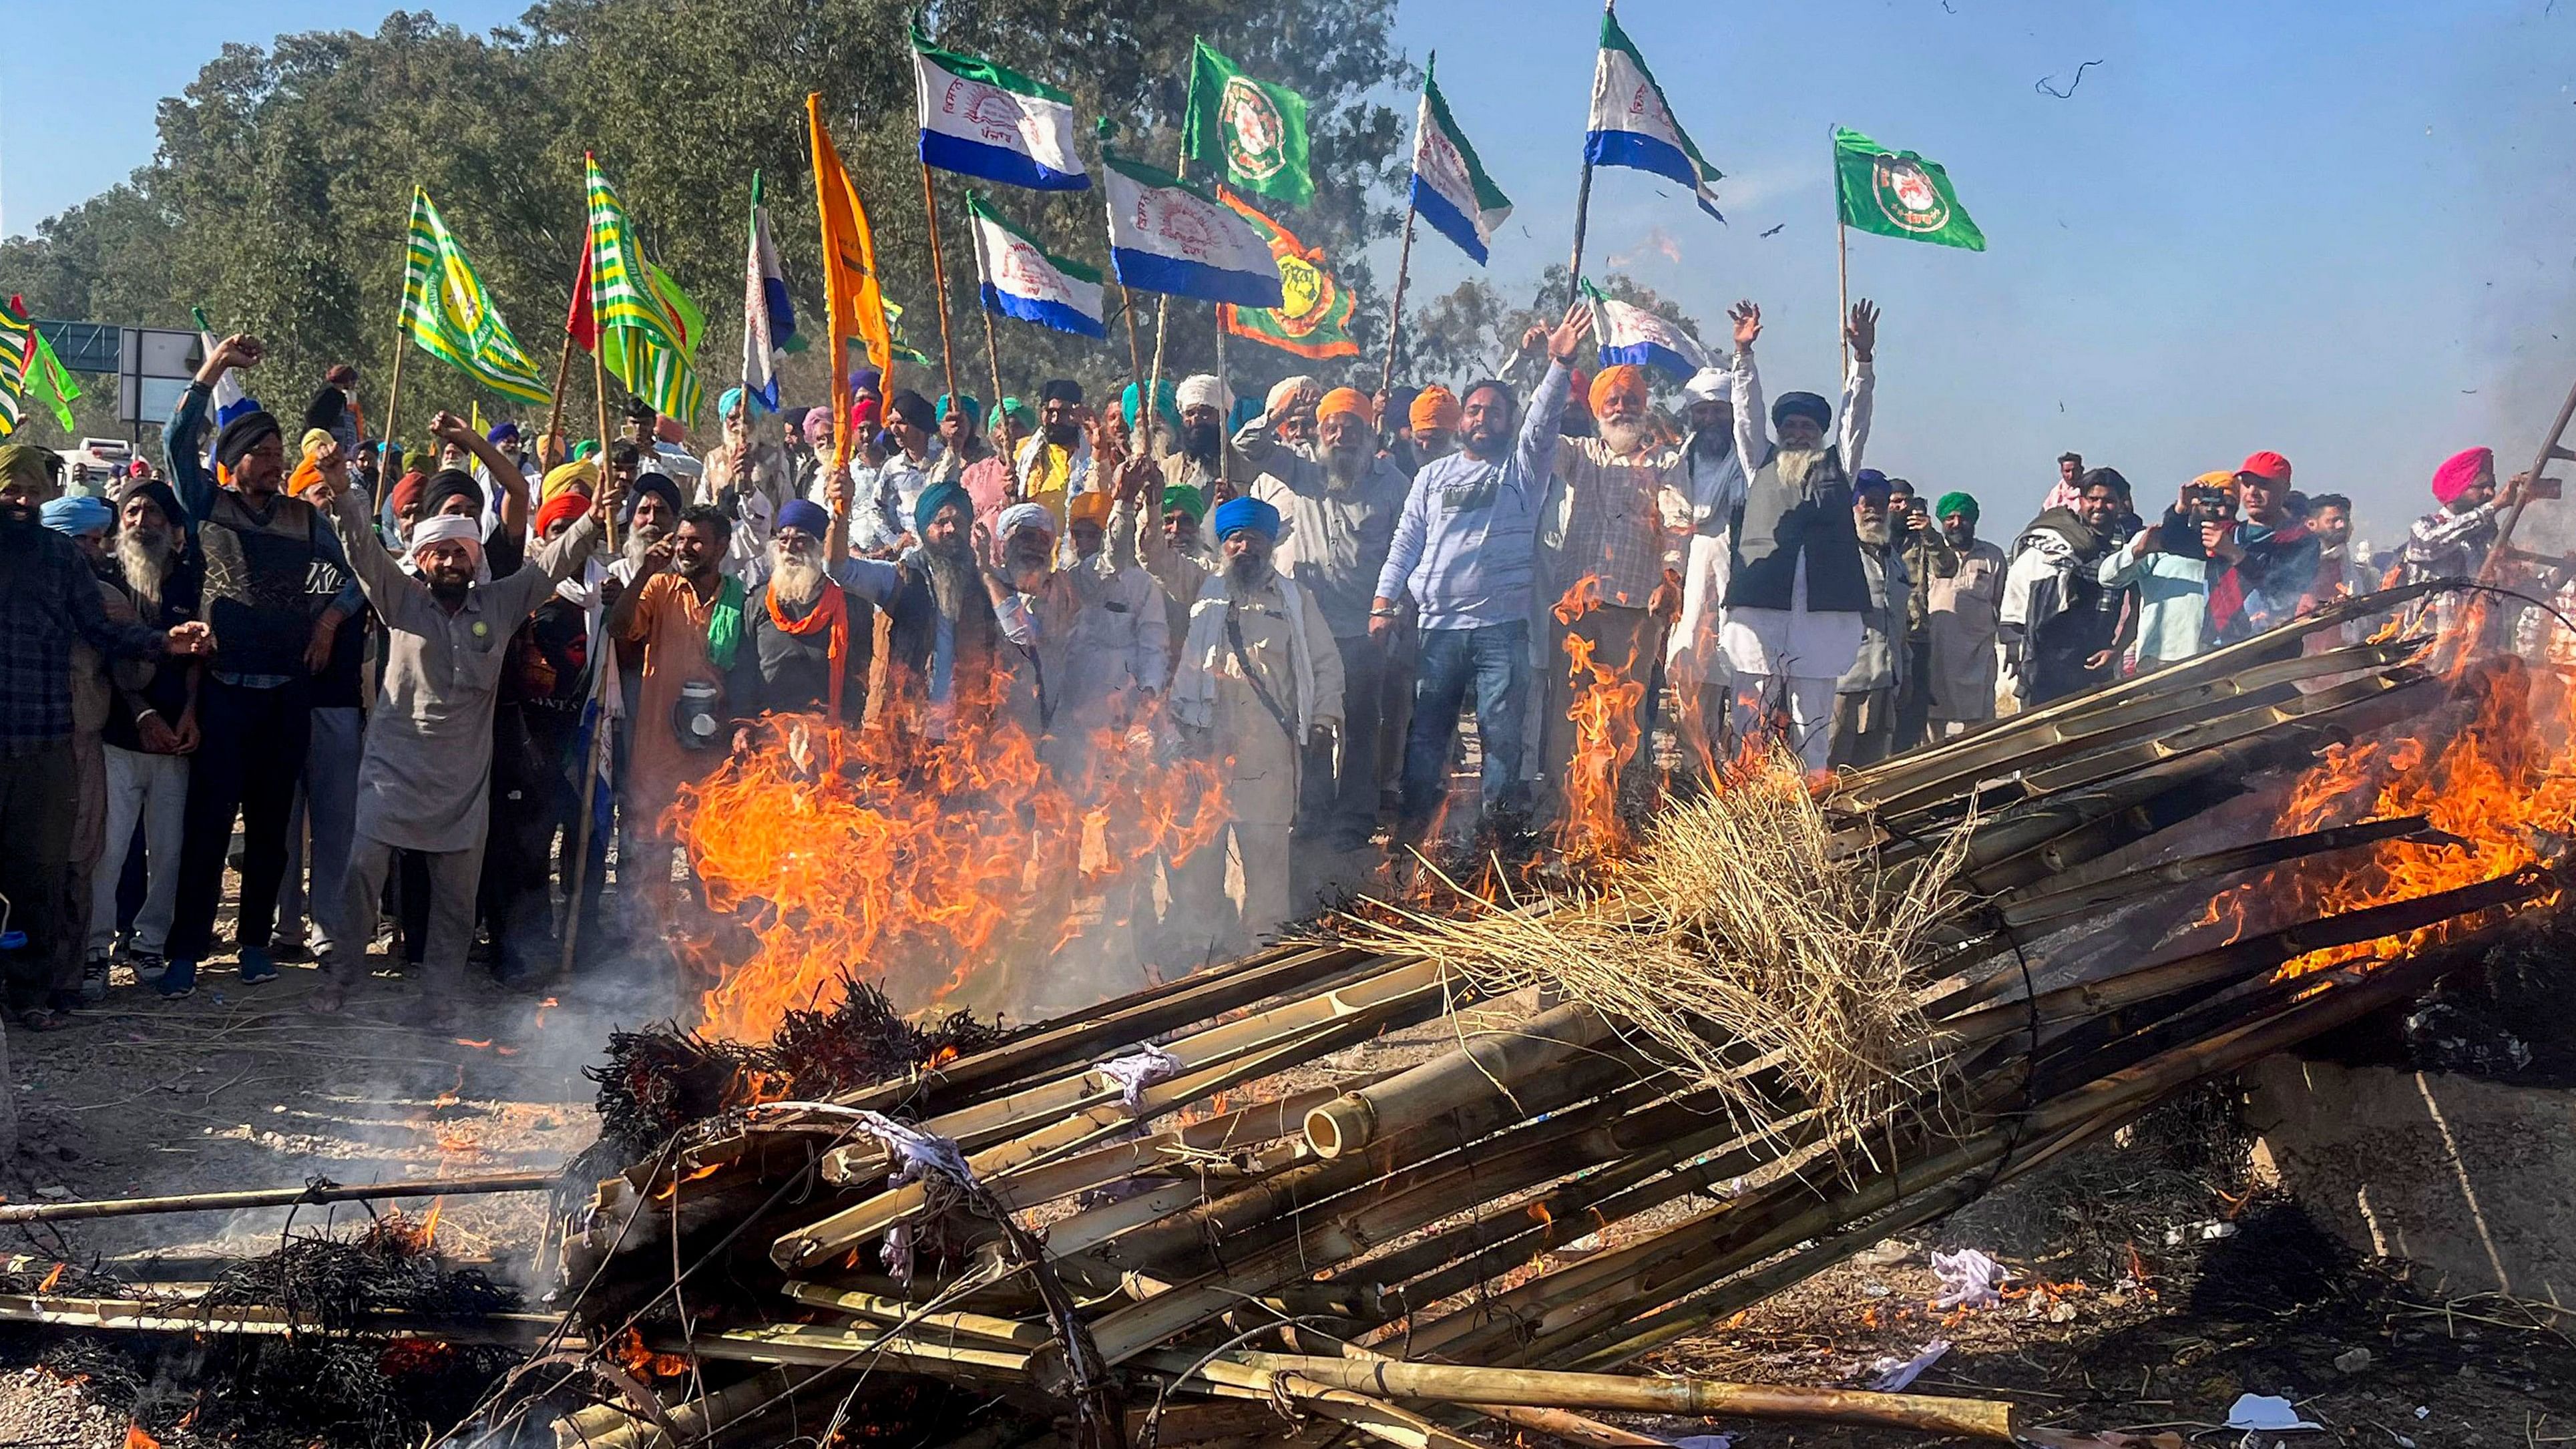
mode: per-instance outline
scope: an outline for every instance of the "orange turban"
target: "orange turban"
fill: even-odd
[[[1113,495],[1107,490],[1093,490],[1073,495],[1068,506],[1069,522],[1088,522],[1105,525],[1112,511]]]
[[[1417,433],[1434,430],[1455,432],[1463,424],[1460,400],[1444,387],[1434,384],[1418,392],[1411,405],[1409,419],[1412,429]]]
[[[1347,414],[1358,418],[1364,423],[1373,423],[1372,411],[1368,399],[1356,389],[1342,386],[1325,393],[1318,404],[1317,415],[1318,422],[1339,414]]]
[[[1642,368],[1633,364],[1616,364],[1602,369],[1592,381],[1588,395],[1590,409],[1597,417],[1605,412],[1613,400],[1624,397],[1641,410],[1647,405],[1649,398],[1647,380]]]

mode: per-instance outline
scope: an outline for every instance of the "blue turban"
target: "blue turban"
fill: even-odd
[[[969,429],[981,427],[982,405],[979,400],[971,395],[951,395],[943,394],[937,405],[937,418],[944,423],[953,405],[963,408]]]
[[[924,489],[916,500],[913,513],[916,534],[925,535],[929,524],[944,507],[957,506],[972,516],[974,507],[971,495],[959,482],[949,480],[934,484]]]
[[[1156,384],[1154,392],[1158,412],[1168,425],[1177,425],[1180,410],[1177,398],[1177,384],[1169,380]],[[1138,419],[1140,388],[1138,384],[1129,383],[1122,394],[1120,405],[1122,417],[1130,428],[1137,426]]]
[[[827,532],[830,524],[830,516],[823,507],[807,499],[795,498],[788,501],[779,508],[775,517],[775,526],[779,529],[795,528],[819,538]]]
[[[40,517],[43,527],[74,537],[106,531],[113,526],[115,515],[107,504],[93,496],[59,497],[41,506]]]
[[[517,439],[521,436],[519,426],[515,421],[503,420],[492,425],[487,434],[487,440],[496,444]]]
[[[1773,424],[1776,428],[1785,418],[1802,416],[1812,419],[1820,430],[1830,426],[1832,412],[1830,404],[1821,396],[1811,392],[1794,391],[1783,394],[1775,400],[1771,410]]]
[[[720,418],[732,416],[743,404],[744,394],[742,387],[737,386],[727,389],[720,395],[718,413]]]
[[[1221,542],[1238,530],[1249,528],[1262,534],[1265,538],[1276,542],[1282,523],[1281,515],[1273,505],[1253,497],[1237,497],[1218,506],[1214,514],[1214,534]]]

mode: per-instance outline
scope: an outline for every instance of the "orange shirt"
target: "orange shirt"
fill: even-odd
[[[707,631],[716,596],[702,600],[684,577],[668,571],[648,577],[623,636],[644,646],[640,677],[628,706],[631,748],[622,802],[638,835],[662,835],[662,817],[676,801],[679,785],[700,780],[727,757],[723,748],[689,751],[680,745],[672,715],[683,684],[694,680],[722,684],[722,677],[707,655]]]

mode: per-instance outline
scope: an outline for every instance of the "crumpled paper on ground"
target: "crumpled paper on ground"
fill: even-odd
[[[1996,1288],[2012,1276],[2010,1270],[1981,1250],[1968,1248],[1955,1253],[1933,1252],[1930,1266],[1945,1288],[1930,1304],[1935,1309],[2000,1307],[2002,1300]]]
[[[2300,1418],[2294,1405],[2283,1397],[2243,1394],[2231,1407],[2224,1427],[2237,1430],[2290,1431],[2323,1431],[2323,1425]]]
[[[1870,1366],[1874,1376],[1868,1386],[1871,1391],[1891,1393],[1904,1391],[1925,1371],[1950,1351],[1952,1344],[1946,1339],[1935,1338],[1927,1343],[1912,1358],[1900,1360],[1891,1355],[1879,1358]]]

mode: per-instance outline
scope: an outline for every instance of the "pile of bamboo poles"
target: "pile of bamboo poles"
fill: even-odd
[[[783,1411],[815,1423],[866,1374],[918,1374],[991,1396],[979,1446],[1057,1434],[1077,1444],[1285,1442],[1318,1425],[1422,1449],[1479,1416],[1589,1446],[1657,1443],[1586,1416],[1599,1410],[1806,1418],[2010,1439],[2019,1426],[2001,1403],[1618,1376],[1607,1372],[2102,1136],[2175,1092],[2420,994],[2461,951],[2275,980],[2291,958],[2469,916],[2484,924],[2557,891],[2556,874],[2537,869],[2185,950],[2120,924],[2131,908],[2197,904],[2241,872],[2426,832],[2418,819],[2221,843],[2178,857],[2145,841],[2313,760],[2319,748],[2405,720],[2439,723],[2445,689],[2396,644],[2301,652],[2308,635],[2404,599],[2386,595],[1846,778],[1829,801],[1840,851],[1872,851],[1896,879],[1964,831],[1966,895],[1915,991],[1944,1085],[1854,1132],[1803,1106],[1771,1060],[1739,1052],[1732,1069],[1779,1113],[1740,1121],[1708,1081],[1677,1071],[1581,1003],[1509,1015],[1430,961],[1326,943],[1292,944],[1056,1022],[998,1049],[826,1102],[774,1102],[707,1123],[602,1186],[568,1232],[558,1303],[594,1344],[634,1340],[690,1370],[667,1389],[669,1426],[614,1406],[591,1410],[566,1440],[750,1442]],[[1370,1070],[1373,1038],[1444,1018],[1456,1045],[1409,1064]]]

